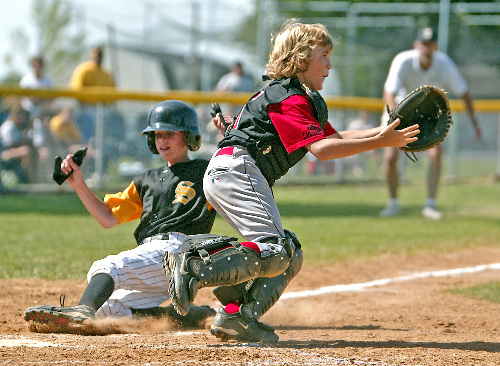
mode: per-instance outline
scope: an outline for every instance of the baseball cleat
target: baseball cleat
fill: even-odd
[[[95,315],[95,310],[87,305],[78,305],[70,307],[60,307],[48,305],[39,305],[30,307],[24,312],[24,318],[27,322],[31,321],[39,323],[55,325],[59,327],[63,327],[81,324],[87,320],[93,319]]]
[[[206,320],[213,317],[216,315],[216,311],[212,308],[206,305],[200,306],[190,305],[188,315],[184,316],[179,315],[173,307],[174,306],[170,305],[166,307],[167,311],[167,315],[170,319],[177,327],[181,329],[198,328],[205,329]]]
[[[204,305],[202,306],[190,305],[189,311],[188,315],[184,316],[178,314],[172,304],[165,307],[158,307],[143,309],[132,309],[133,317],[141,318],[145,317],[166,318],[174,326],[179,329],[191,329],[196,328],[205,329],[206,323],[209,318],[214,317],[216,313],[214,309]]]
[[[249,319],[240,313],[228,314],[223,307],[220,307],[215,318],[210,330],[211,334],[224,341],[234,340],[244,342],[269,343],[274,343],[279,340],[279,336],[274,331],[273,327],[265,323],[259,322],[254,319]]]

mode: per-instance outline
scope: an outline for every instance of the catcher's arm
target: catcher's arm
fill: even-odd
[[[323,139],[315,141],[305,146],[318,160],[323,161],[341,158],[384,147],[397,147],[404,146],[417,140],[416,135],[420,132],[417,124],[398,130],[396,128],[399,124],[399,119],[396,119],[394,122],[380,130],[378,134],[371,137],[356,139],[344,139],[338,132]]]
[[[338,131],[339,135],[344,139],[359,139],[371,137],[375,136],[380,133],[381,129],[383,128],[379,126],[379,127],[361,130],[350,130]]]

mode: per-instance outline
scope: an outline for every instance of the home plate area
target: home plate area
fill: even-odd
[[[498,365],[500,354],[500,304],[456,295],[449,291],[460,286],[466,287],[498,280],[500,267],[500,249],[493,247],[446,254],[434,254],[405,257],[387,257],[361,262],[334,264],[326,266],[305,266],[291,283],[282,297],[261,320],[275,327],[280,340],[272,345],[222,342],[210,335],[208,329],[184,332],[166,328],[160,323],[146,320],[108,329],[115,329],[102,335],[85,335],[30,332],[22,316],[27,307],[39,304],[56,304],[60,294],[65,292],[67,304],[76,303],[86,285],[85,281],[25,279],[0,280],[3,316],[0,322],[0,364],[27,365],[77,364],[90,365],[382,365],[430,365],[434,366],[467,365]],[[195,301],[197,305],[206,304],[216,307],[218,303],[209,289],[201,289]]]

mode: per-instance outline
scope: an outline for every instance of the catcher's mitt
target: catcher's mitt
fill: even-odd
[[[400,118],[401,122],[396,129],[403,129],[414,124],[419,124],[420,133],[417,136],[418,140],[403,147],[399,147],[400,150],[404,151],[411,160],[417,160],[413,152],[424,151],[439,145],[445,138],[453,122],[451,116],[451,111],[448,100],[444,91],[433,86],[428,85],[424,85],[411,92],[391,111],[388,110],[389,118],[388,124],[392,123],[395,119]],[[412,153],[414,159],[412,159],[408,153]]]

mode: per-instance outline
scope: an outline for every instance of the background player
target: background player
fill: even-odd
[[[432,85],[461,96],[467,108],[477,139],[481,139],[481,131],[477,121],[467,83],[460,73],[454,62],[444,53],[437,50],[437,41],[436,32],[431,28],[425,28],[419,31],[418,37],[414,42],[414,49],[402,52],[394,57],[384,87],[383,97],[385,102],[391,110],[410,92],[422,85]],[[442,144],[429,150],[430,163],[427,182],[428,196],[422,211],[423,216],[430,219],[437,220],[442,219],[442,214],[438,209],[435,201],[441,170]],[[388,147],[384,150],[386,176],[389,192],[389,201],[380,215],[386,217],[397,215],[401,213],[401,209],[397,194],[399,186],[398,160],[399,154],[397,148]],[[386,123],[388,118],[385,112],[382,118],[382,124]]]
[[[331,68],[332,40],[324,25],[296,23],[292,20],[287,23],[275,38],[267,69],[272,82],[248,101],[233,124],[219,144],[219,149],[213,156],[205,173],[204,188],[207,199],[222,217],[248,241],[239,245],[231,241],[229,247],[210,255],[211,264],[207,267],[201,259],[188,253],[174,254],[169,257],[169,269],[174,276],[171,282],[172,302],[180,313],[186,313],[198,287],[219,286],[214,292],[223,305],[218,311],[211,329],[212,334],[223,339],[259,342],[276,342],[279,338],[272,327],[258,320],[277,301],[290,281],[299,271],[302,265],[302,253],[298,239],[294,234],[284,229],[271,187],[277,179],[281,177],[309,151],[321,161],[343,157],[387,146],[403,146],[417,140],[418,124],[403,130],[395,130],[399,120],[384,128],[378,127],[369,130],[337,132],[327,120],[328,114],[326,103],[316,91],[321,90]],[[220,123],[220,115],[215,118]]]
[[[138,247],[94,262],[88,273],[88,284],[78,304],[70,307],[45,305],[30,307],[25,312],[25,319],[29,321],[58,324],[63,324],[62,331],[71,331],[71,326],[96,317],[113,317],[139,315],[169,316],[181,326],[203,326],[206,318],[215,314],[214,310],[206,306],[199,307],[193,306],[188,317],[178,316],[171,306],[159,307],[167,298],[168,280],[165,276],[162,259],[165,251],[178,251],[185,235],[211,232],[216,212],[208,206],[202,188],[202,177],[208,162],[200,159],[190,160],[188,151],[199,149],[201,142],[199,118],[193,107],[181,101],[169,100],[158,104],[151,109],[147,118],[148,126],[141,133],[147,135],[148,146],[154,154],[159,154],[167,164],[157,169],[153,169],[136,178],[123,192],[105,195],[104,200],[99,199],[85,183],[80,167],[72,160],[73,154],[68,155],[61,165],[62,172],[66,174],[73,172],[66,180],[76,192],[87,209],[104,228],[110,228],[122,223],[140,219],[134,234]],[[76,232],[78,228],[68,228]]]

